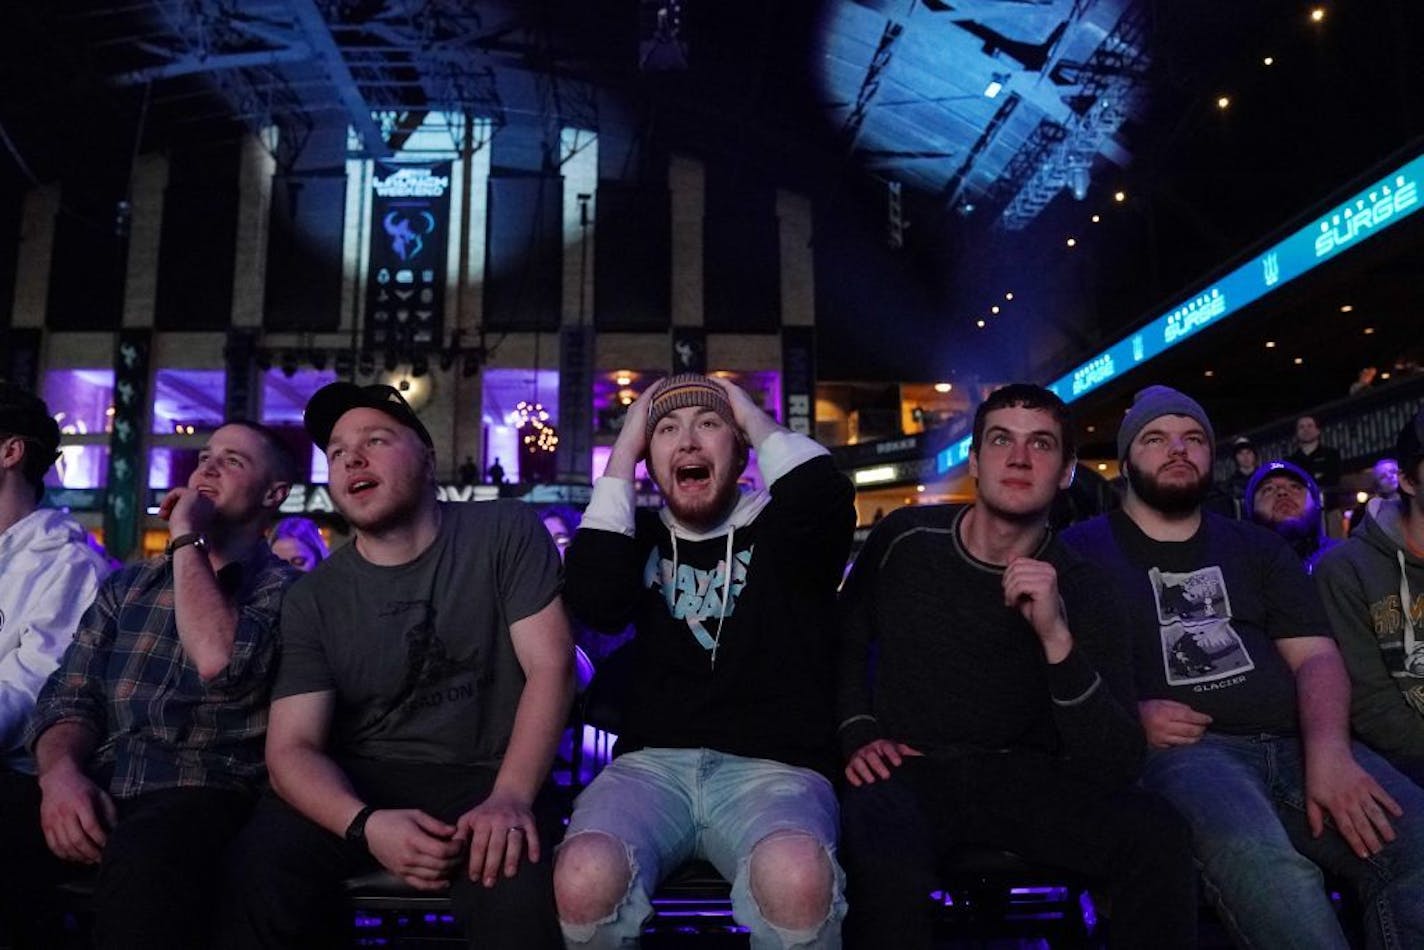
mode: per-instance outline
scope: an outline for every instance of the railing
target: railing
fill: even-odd
[[[1310,408],[1244,433],[1255,445],[1260,462],[1284,458],[1294,452],[1294,423],[1300,416],[1311,415],[1321,428],[1321,442],[1340,451],[1346,470],[1362,467],[1392,453],[1398,434],[1408,420],[1424,406],[1424,374],[1417,374],[1371,388],[1351,397]],[[1215,467],[1218,478],[1228,477],[1234,464],[1228,439],[1218,444]]]

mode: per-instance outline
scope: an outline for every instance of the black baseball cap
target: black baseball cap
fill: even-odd
[[[1424,452],[1424,409],[1420,409],[1405,425],[1398,434],[1395,451],[1395,457],[1401,468],[1411,473]]]
[[[381,411],[402,425],[414,431],[426,446],[433,448],[433,441],[428,431],[397,389],[388,385],[376,384],[360,386],[344,380],[329,384],[316,392],[308,403],[304,415],[304,424],[308,433],[318,447],[325,451],[336,422],[347,412],[356,408],[369,408]]]
[[[45,402],[24,388],[8,382],[0,382],[0,433],[23,438],[35,442],[51,464],[57,456],[60,439],[59,426],[51,416]]]

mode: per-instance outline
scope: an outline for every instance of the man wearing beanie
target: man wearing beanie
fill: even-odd
[[[1346,947],[1346,940],[1322,880],[1322,869],[1348,879],[1360,893],[1371,947],[1424,947],[1424,791],[1349,735],[1349,680],[1318,598],[1298,559],[1283,540],[1258,526],[1204,512],[1200,506],[1209,488],[1214,440],[1210,420],[1194,399],[1162,385],[1140,391],[1118,434],[1118,451],[1129,485],[1122,509],[1066,531],[1063,540],[1110,571],[1129,617],[1140,715],[1150,750],[1142,782],[1168,799],[1189,822],[1206,889],[1241,946]]]
[[[56,909],[50,906],[57,868],[50,856],[38,821],[14,819],[39,813],[40,793],[33,759],[24,746],[24,732],[35,710],[36,698],[48,675],[54,670],[109,568],[102,556],[89,545],[85,529],[64,511],[40,507],[46,473],[56,459],[61,434],[44,401],[18,386],[0,382],[0,817],[0,851],[11,866],[25,869],[0,889],[0,945],[9,940],[21,947],[42,945],[40,934]]]
[[[1359,530],[1320,561],[1315,578],[1352,681],[1351,723],[1359,737],[1424,786],[1424,413],[1422,409],[1401,429],[1396,446],[1399,469],[1399,498],[1371,501]]]
[[[778,425],[737,386],[695,374],[681,374],[656,383],[633,404],[566,559],[566,600],[575,617],[597,629],[616,632],[632,621],[632,679],[625,700],[616,758],[579,797],[555,866],[555,891],[567,947],[635,946],[658,881],[691,857],[707,859],[732,883],[733,914],[757,948],[840,946],[843,876],[835,858],[838,812],[830,778],[837,768],[834,740],[833,604],[854,524],[853,491],[821,446]],[[661,511],[634,508],[634,468],[643,458],[666,503]],[[736,485],[753,447],[769,491],[741,494]]]
[[[471,946],[487,950],[550,950],[561,943],[553,902],[550,850],[559,828],[559,809],[545,785],[573,692],[573,650],[561,601],[559,555],[533,508],[520,502],[440,503],[436,496],[434,440],[395,388],[338,381],[315,392],[304,413],[304,428],[328,459],[332,499],[354,530],[354,541],[336,551],[293,588],[282,609],[282,659],[274,685],[266,753],[272,788],[231,850],[219,949],[349,947],[350,912],[341,881],[383,868],[417,890],[448,893]]]

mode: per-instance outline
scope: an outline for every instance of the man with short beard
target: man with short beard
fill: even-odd
[[[560,558],[533,508],[516,501],[443,504],[437,501],[433,441],[420,420],[393,387],[335,382],[316,392],[305,410],[305,429],[328,459],[333,501],[355,530],[355,540],[322,562],[293,589],[282,611],[282,659],[274,689],[266,753],[274,794],[265,797],[233,848],[221,947],[349,947],[349,911],[343,899],[342,879],[382,867],[418,890],[449,892],[473,946],[495,950],[538,950],[559,945],[547,851],[558,833],[558,806],[544,788],[572,695],[572,647],[560,598]]]
[[[1289,461],[1272,461],[1258,468],[1248,483],[1245,491],[1243,513],[1245,518],[1272,531],[1284,539],[1301,559],[1307,573],[1311,573],[1320,557],[1338,542],[1327,535],[1323,515],[1323,501],[1320,489],[1308,473]]]
[[[732,883],[733,914],[757,947],[839,947],[843,877],[835,858],[838,816],[834,790],[833,605],[854,522],[851,487],[821,446],[776,424],[737,386],[696,374],[682,374],[653,385],[631,407],[567,557],[566,597],[574,616],[600,630],[616,631],[633,622],[632,676],[616,758],[580,796],[558,855],[554,884],[567,947],[635,946],[658,881],[690,857],[706,858]],[[661,512],[634,508],[634,468],[644,457],[667,505]],[[770,491],[740,495],[737,484],[753,446]]]
[[[1318,597],[1295,555],[1281,539],[1253,524],[1225,519],[1200,509],[1210,484],[1213,438],[1210,421],[1198,403],[1170,387],[1152,386],[1139,393],[1121,425],[1116,446],[1130,485],[1121,510],[1076,526],[1064,534],[1065,542],[1113,573],[1115,594],[1128,610],[1140,714],[1150,749],[1142,783],[1167,798],[1188,819],[1207,891],[1242,946],[1348,946],[1322,879],[1322,867],[1352,882],[1361,895],[1370,946],[1424,947],[1424,791],[1349,735],[1349,680]]]

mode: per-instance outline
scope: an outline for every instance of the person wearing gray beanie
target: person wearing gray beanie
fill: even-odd
[[[1106,572],[1105,587],[1124,613],[1123,636],[1130,641],[1139,716],[1149,749],[1140,784],[1167,799],[1189,824],[1205,890],[1238,946],[1347,946],[1345,931],[1321,879],[1327,871],[1354,885],[1368,909],[1362,924],[1368,946],[1424,946],[1424,789],[1350,734],[1351,688],[1346,666],[1311,578],[1284,539],[1261,526],[1203,510],[1210,483],[1213,431],[1199,404],[1173,389],[1157,386],[1142,391],[1124,419],[1118,442],[1130,488],[1121,509],[1074,525],[1061,535],[1062,543]]]
[[[1127,503],[1141,502],[1171,520],[1181,516],[1191,520],[1213,488],[1211,466],[1215,432],[1202,406],[1185,394],[1166,386],[1154,385],[1141,390],[1125,415],[1117,436],[1117,449],[1122,471],[1131,490]],[[1150,426],[1153,431],[1160,431],[1169,444],[1164,452],[1144,452],[1137,462],[1132,461],[1132,449]],[[1195,470],[1195,480],[1184,481],[1182,475],[1187,468]],[[1157,421],[1174,419],[1190,421],[1181,424]]]
[[[1140,390],[1134,398],[1134,402],[1124,417],[1117,436],[1117,456],[1120,461],[1126,458],[1132,442],[1148,423],[1164,415],[1177,415],[1191,418],[1201,425],[1210,443],[1214,445],[1215,439],[1213,428],[1205,411],[1199,403],[1182,392],[1163,385],[1153,385]]]

